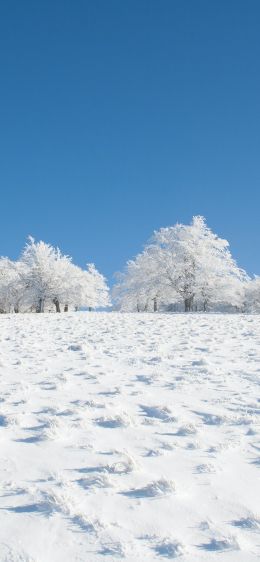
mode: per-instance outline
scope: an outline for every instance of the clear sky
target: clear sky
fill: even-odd
[[[250,272],[259,274],[260,220],[260,0],[46,0],[9,0],[0,4],[0,181],[1,191],[0,254],[17,258],[28,234],[59,246],[80,265],[92,261],[109,278],[137,253],[155,229],[178,222],[189,222],[194,214],[203,214],[213,230],[230,241],[232,252],[239,264]]]

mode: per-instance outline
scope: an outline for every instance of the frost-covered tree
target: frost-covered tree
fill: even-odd
[[[109,290],[105,277],[99,272],[93,263],[89,263],[85,272],[87,293],[89,291],[89,301],[87,305],[90,309],[103,308],[111,306]]]
[[[0,260],[0,312],[19,312],[25,303],[25,296],[26,288],[23,280],[24,268],[21,262],[15,262],[3,257]]]
[[[127,262],[127,264],[124,272],[117,275],[117,283],[114,288],[113,295],[116,307],[125,312],[129,311],[146,312],[152,310],[156,311],[158,306],[159,290],[157,265],[151,252],[145,250],[142,254],[138,254],[136,258]]]
[[[26,299],[31,303],[31,307],[37,312],[41,312],[54,306],[57,312],[63,310],[67,311],[71,305],[74,308],[86,307],[94,308],[107,306],[109,303],[109,290],[106,284],[105,279],[97,270],[93,264],[89,264],[86,271],[73,264],[71,258],[61,254],[60,250],[42,241],[36,242],[31,236],[22,254],[20,261],[24,269],[23,277],[23,281],[26,288]]]
[[[243,285],[247,278],[245,272],[238,268],[230,253],[228,242],[220,238],[207,227],[205,219],[201,215],[193,218],[192,223],[188,225],[177,224],[173,227],[162,229],[154,234],[153,243],[159,267],[161,283],[166,285],[179,295],[183,302],[185,312],[198,307],[207,310],[210,306],[225,302],[235,306],[239,306],[239,298]]]
[[[245,307],[246,311],[253,313],[260,313],[260,278],[259,276],[255,276],[255,278],[249,281],[250,282],[246,285],[245,294]]]
[[[70,277],[71,265],[71,259],[62,255],[59,249],[43,242],[44,241],[36,242],[31,236],[25,247],[20,260],[24,267],[24,283],[26,287],[26,293],[27,299],[31,302],[31,306],[38,312],[44,312],[45,306],[53,303],[58,313],[60,310],[60,302],[65,298],[65,294],[68,289],[68,285]]]
[[[73,302],[74,306],[78,309],[81,308],[89,308],[89,310],[100,308],[105,308],[111,305],[108,285],[107,285],[105,277],[98,271],[93,263],[91,264],[87,264],[87,269],[83,270],[75,266],[75,279],[77,279],[77,288]]]
[[[223,304],[239,308],[243,300],[244,286],[248,278],[243,270],[239,269],[230,253],[228,242],[218,237],[207,227],[205,219],[201,215],[193,218],[191,225],[177,224],[173,227],[163,228],[155,232],[151,240],[146,246],[143,253],[127,264],[126,270],[120,278],[114,292],[117,307],[123,310],[127,307],[133,310],[150,310],[153,302],[155,311],[160,306],[166,308],[183,302],[184,311],[188,311],[197,309],[205,311]],[[141,307],[137,304],[141,299]]]

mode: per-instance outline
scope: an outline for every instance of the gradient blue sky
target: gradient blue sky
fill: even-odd
[[[1,194],[0,254],[17,258],[28,234],[59,246],[79,264],[92,261],[111,279],[113,272],[121,269],[126,261],[139,251],[154,229],[180,222],[189,222],[194,214],[205,214],[210,228],[230,241],[232,252],[239,264],[251,273],[259,273],[260,215],[260,0],[62,0],[10,0],[0,4],[0,177]]]

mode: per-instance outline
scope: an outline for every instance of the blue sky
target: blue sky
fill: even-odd
[[[17,258],[28,234],[59,246],[79,264],[94,260],[99,269],[109,277],[138,252],[155,229],[178,222],[189,222],[194,214],[204,214],[211,229],[230,241],[232,252],[239,264],[251,273],[260,273],[259,255],[260,237],[259,219],[260,199],[260,5],[259,0],[163,0],[93,0],[47,0],[43,2],[11,0],[0,5],[0,175],[1,197],[0,254]]]

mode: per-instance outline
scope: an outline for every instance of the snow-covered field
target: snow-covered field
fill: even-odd
[[[260,358],[260,316],[251,316],[76,313],[59,315],[1,315],[0,320],[0,478],[0,562],[96,562],[118,560],[147,562],[178,558],[183,561],[257,562],[260,556]]]

